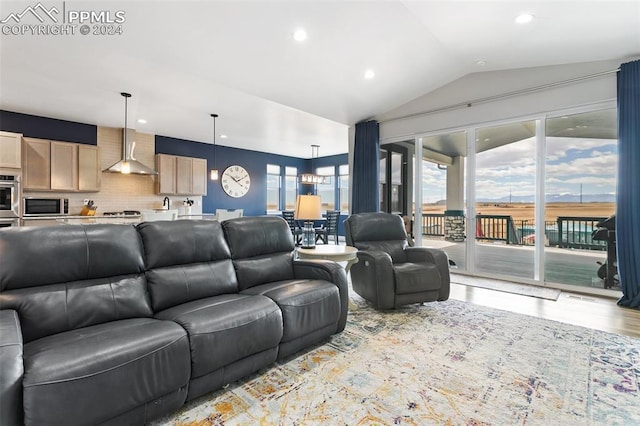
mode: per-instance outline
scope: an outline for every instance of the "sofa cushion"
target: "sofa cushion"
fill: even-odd
[[[337,324],[340,316],[340,297],[338,288],[335,284],[322,280],[301,280],[288,280],[255,286],[241,293],[254,295],[258,294],[266,296],[275,301],[282,311],[282,315],[284,327],[282,342],[287,342],[308,334],[332,324]]]
[[[231,253],[235,270],[237,275],[239,289],[243,290],[260,284],[294,278],[292,262],[294,246],[293,239],[290,229],[285,220],[279,217],[243,217],[226,221],[222,225]]]
[[[430,264],[406,262],[407,263],[394,264],[393,268],[395,279],[397,294],[406,294],[423,292],[428,291],[436,291],[440,289],[442,285],[441,277],[436,264]]]
[[[155,312],[191,301],[227,293],[236,293],[238,289],[237,281],[230,254],[222,229],[217,221],[197,220],[181,220],[179,221],[148,222],[138,225],[138,230],[144,243],[145,261],[148,269],[146,275],[153,308]]]
[[[93,325],[130,318],[149,317],[153,315],[150,304],[144,274],[128,276],[118,276],[14,290],[0,293],[0,309],[13,309],[19,312],[24,341],[28,342],[50,335]]]
[[[23,387],[25,424],[99,424],[187,385],[190,371],[189,347],[186,332],[176,323],[145,318],[116,321],[45,337],[24,345],[24,374]]]
[[[282,337],[282,314],[277,305],[267,297],[240,295],[222,295],[194,301],[173,307],[156,314],[156,318],[173,321],[181,325],[188,332],[191,350],[191,376],[195,378],[209,373],[234,362],[271,348],[277,347]]]

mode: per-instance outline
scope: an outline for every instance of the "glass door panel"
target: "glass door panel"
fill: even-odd
[[[545,281],[584,287],[619,289],[616,279],[607,279],[607,231],[594,236],[595,224],[615,213],[615,201],[617,162],[617,129],[615,108],[546,119],[545,238]]]
[[[504,125],[480,128],[476,130],[476,175],[474,180],[476,197],[475,256],[475,270],[479,273],[529,279],[534,280],[535,210],[536,178],[536,121],[532,120]]]
[[[461,131],[425,137],[423,139],[422,168],[422,223],[420,227],[414,224],[414,232],[421,228],[423,239],[423,245],[442,248],[446,252],[453,263],[452,269],[466,270],[465,234],[466,230],[465,203],[466,145],[467,131]]]

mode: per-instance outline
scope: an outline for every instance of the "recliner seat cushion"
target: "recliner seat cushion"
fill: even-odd
[[[191,352],[191,377],[196,378],[209,373],[234,362],[265,350],[277,347],[282,337],[282,314],[277,305],[267,297],[258,296],[237,295],[223,295],[194,301],[170,308],[157,314],[155,318],[173,321],[179,324],[188,332]]]
[[[441,276],[435,264],[422,264],[407,262],[406,263],[394,264],[393,268],[395,279],[397,294],[408,294],[429,291],[438,291],[441,286]]]
[[[145,318],[117,321],[74,330],[36,340],[24,346],[24,359],[25,373],[23,385],[25,424],[43,425],[50,424],[96,424],[106,421],[186,386],[189,380],[190,366],[188,339],[185,331],[176,323]],[[74,408],[74,415],[69,417],[70,403]]]
[[[242,294],[259,294],[269,297],[281,308],[284,327],[282,342],[287,342],[338,322],[340,315],[340,300],[339,289],[335,284],[322,280],[286,280],[253,287],[242,292]]]

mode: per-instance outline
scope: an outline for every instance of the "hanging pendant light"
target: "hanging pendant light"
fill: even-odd
[[[218,170],[216,166],[216,128],[215,124],[216,118],[219,116],[216,114],[210,114],[213,119],[213,167],[210,171],[210,180],[214,181],[218,180],[219,176],[219,174]]]
[[[302,184],[324,184],[329,183],[329,177],[327,176],[318,175],[314,173],[304,173],[299,176],[299,182]],[[318,157],[319,151],[319,145],[311,145],[312,149],[311,166],[313,172],[313,160]]]

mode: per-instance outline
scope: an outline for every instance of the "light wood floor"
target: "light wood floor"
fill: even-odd
[[[619,334],[635,337],[640,337],[640,310],[624,308],[618,306],[615,299],[567,292],[563,291],[557,301],[543,299],[452,283],[450,298],[475,304],[562,322]]]

